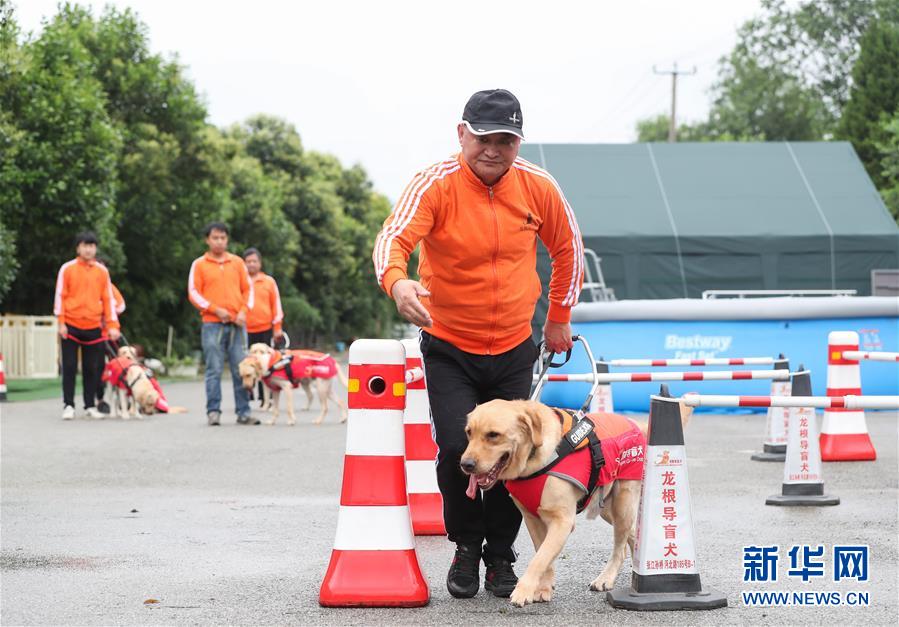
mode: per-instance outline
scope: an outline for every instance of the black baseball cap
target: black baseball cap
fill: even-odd
[[[495,89],[475,92],[469,99],[463,111],[463,121],[471,132],[477,135],[484,135],[496,133],[511,133],[523,139],[523,120],[519,101],[512,93],[504,89]]]

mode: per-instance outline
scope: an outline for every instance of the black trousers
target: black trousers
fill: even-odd
[[[68,339],[63,339],[61,343],[62,361],[62,381],[64,405],[74,406],[75,381],[77,370],[77,359],[79,348],[81,349],[81,367],[83,382],[83,397],[85,409],[95,406],[95,401],[104,353],[103,343],[84,344]],[[101,335],[101,328],[89,329],[81,329],[67,324],[68,335],[82,342],[88,342],[99,339]]]
[[[459,467],[461,456],[468,444],[464,431],[467,414],[478,404],[495,399],[513,400],[527,398],[532,384],[533,365],[538,356],[537,348],[531,339],[500,355],[479,355],[464,352],[447,342],[422,331],[420,343],[428,384],[428,394],[436,442],[438,446],[437,478],[444,505],[444,519],[450,542],[479,546],[486,541],[483,551],[487,560],[494,556],[513,561],[517,558],[513,545],[522,521],[521,515],[502,483],[485,492],[478,490],[475,499],[469,499],[466,494],[469,480]]]
[[[263,343],[270,347],[273,337],[273,328],[269,328],[268,330],[256,333],[247,333],[247,338],[248,348],[256,343]],[[250,400],[259,399],[260,401],[264,398],[263,391],[263,384],[260,380],[258,384],[258,390],[254,397],[251,391],[250,396]]]

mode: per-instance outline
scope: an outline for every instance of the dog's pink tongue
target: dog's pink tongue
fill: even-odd
[[[466,491],[466,495],[471,499],[476,499],[476,492],[478,488],[477,480],[474,474],[471,474],[469,480],[469,485]]]

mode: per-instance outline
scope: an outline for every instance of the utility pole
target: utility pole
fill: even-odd
[[[673,62],[673,69],[661,71],[657,70],[654,64],[653,69],[654,73],[659,74],[670,74],[672,78],[671,113],[669,124],[668,142],[676,142],[676,94],[677,78],[679,74],[688,75],[692,75],[696,74],[697,69],[695,65],[691,71],[679,71],[676,62]]]

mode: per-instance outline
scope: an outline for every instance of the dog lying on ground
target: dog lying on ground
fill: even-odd
[[[511,401],[495,400],[478,406],[469,414],[466,431],[469,442],[460,462],[463,471],[470,476],[468,495],[473,499],[477,489],[488,490],[503,479],[521,512],[537,552],[513,591],[510,600],[515,606],[550,601],[554,587],[554,562],[574,528],[578,501],[585,496],[586,482],[572,477],[562,478],[561,463],[548,473],[526,481],[531,486],[524,486],[521,480],[544,468],[551,460],[564,434],[562,413],[536,401]],[[588,517],[593,518],[598,514],[612,526],[614,531],[614,547],[604,571],[590,584],[591,590],[608,590],[612,588],[625,557],[625,547],[629,545],[633,556],[635,524],[646,446],[647,425],[616,414],[589,414],[596,427],[595,431],[600,440],[606,465],[600,470],[599,481],[589,505]],[[683,426],[688,422],[692,409],[681,404],[681,419]],[[566,460],[584,452],[589,456],[588,448],[567,455]]]
[[[158,411],[165,413],[185,413],[187,408],[169,406],[156,379],[149,370],[140,363],[137,352],[132,346],[121,346],[116,357],[108,362],[103,373],[103,380],[112,384],[113,396],[111,407],[111,416],[126,419],[133,417],[140,419],[142,414],[152,414]]]
[[[311,380],[318,394],[321,404],[321,412],[313,424],[320,424],[328,412],[328,399],[334,400],[341,409],[341,422],[346,422],[347,406],[335,393],[332,388],[332,381],[336,376],[345,387],[348,383],[347,378],[340,365],[330,355],[304,350],[289,350],[282,353],[265,344],[257,343],[250,347],[249,354],[238,366],[243,385],[248,390],[252,390],[258,381],[263,381],[272,392],[272,417],[266,424],[271,425],[275,424],[279,415],[279,403],[281,391],[285,392],[289,426],[296,424],[292,390],[302,385],[304,380]]]

